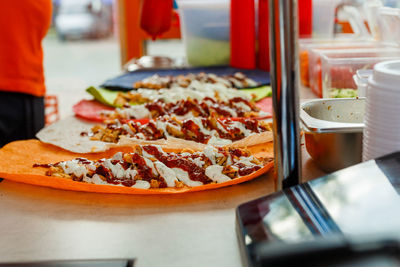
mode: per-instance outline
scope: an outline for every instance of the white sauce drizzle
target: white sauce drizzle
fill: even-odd
[[[137,133],[137,134],[133,136],[137,139],[144,139],[142,140],[146,139],[146,138],[143,133]]]
[[[221,157],[224,155],[220,153],[219,153],[217,149],[215,147],[208,145],[203,151],[204,155],[208,158],[209,158],[212,163],[212,164],[216,164],[216,159],[217,157]]]
[[[116,112],[122,115],[123,117],[128,118],[135,118],[139,119],[144,118],[151,118],[151,114],[149,110],[144,106],[146,105],[134,105],[127,108],[117,108],[115,112]]]
[[[134,185],[131,186],[134,188],[145,189],[149,189],[150,187],[150,183],[146,181],[140,180],[136,180]]]
[[[203,123],[201,118],[197,117],[191,119],[195,124],[199,126],[200,132],[201,132],[206,135],[211,135],[212,133],[213,132],[209,130],[204,127]]]
[[[179,181],[178,180],[175,173],[172,169],[167,167],[166,165],[161,162],[155,162],[154,165],[160,175],[164,180],[166,183],[168,187],[174,187],[175,185],[175,181]]]
[[[219,137],[217,137],[214,135],[208,140],[207,144],[210,145],[217,146],[221,147],[219,146],[224,146],[232,143],[232,141],[228,139],[224,139]]]
[[[84,179],[88,179],[90,180],[89,183],[98,184],[107,184],[107,182],[102,180],[98,174],[94,174],[92,178],[91,179],[86,177],[84,177]]]
[[[201,167],[203,167],[205,163],[200,157],[195,157],[197,158],[192,159],[194,158],[189,158],[190,160],[198,166]]]
[[[154,175],[160,175],[164,180],[168,187],[175,187],[176,181],[182,181],[186,186],[194,187],[203,185],[203,183],[199,181],[195,181],[191,180],[188,173],[182,169],[178,168],[170,168],[160,161],[151,162],[150,158],[154,159],[156,157],[148,153],[142,148],[142,156],[147,166],[151,168]],[[91,178],[87,177],[88,169],[95,170],[96,168],[95,164],[89,160],[90,164],[80,164],[78,159],[62,162],[58,164],[63,169],[65,173],[74,175],[77,177],[82,177],[84,182],[96,184],[108,184],[107,182],[102,180],[98,174],[94,174]],[[200,152],[195,152],[194,155],[205,155],[213,163],[205,169],[205,175],[213,181],[219,183],[225,182],[232,179],[222,173],[224,167],[216,164],[216,159],[223,156],[214,146],[207,146],[202,153]],[[135,179],[138,173],[133,166],[125,170],[122,165],[123,153],[118,151],[111,159],[102,159],[98,161],[103,164],[105,168],[109,169],[114,177],[118,179]],[[234,162],[231,156],[228,156],[227,163],[232,168],[238,170],[237,166],[232,165],[232,163],[242,163],[247,166],[253,166],[258,165],[251,162],[254,158],[253,156],[247,157],[240,157],[238,161]],[[134,185],[131,187],[147,189],[150,188],[150,183],[142,180],[136,180]],[[205,163],[200,157],[189,157],[188,159],[195,163],[198,167],[203,167]],[[160,146],[155,146],[159,152],[163,154],[165,153]],[[190,156],[190,153],[182,153],[181,156]],[[111,162],[115,160],[121,161],[114,164]],[[123,186],[122,184],[118,184],[118,186]]]
[[[104,163],[104,166],[111,171],[116,178],[121,179],[127,176],[126,170],[123,168],[121,164],[117,163],[115,165],[111,163],[111,160],[107,159],[106,159]]]
[[[77,177],[83,177],[87,175],[88,171],[85,167],[85,166],[78,164],[78,160],[72,160],[70,161],[60,162],[60,166],[63,170],[64,172],[68,174],[72,174],[76,176]]]
[[[147,166],[151,168],[154,175],[157,175],[158,173],[155,167],[154,168],[154,164],[150,159],[143,157],[144,160]],[[153,157],[154,159],[154,156]]]
[[[231,178],[227,176],[222,173],[224,167],[219,165],[211,165],[207,167],[205,171],[206,176],[208,177],[215,182],[220,183],[225,182],[231,180]]]
[[[241,163],[247,166],[253,166],[258,165],[253,163],[250,161],[254,159],[253,156],[249,156],[251,157],[241,157],[238,159],[240,160],[235,163]]]
[[[237,108],[243,110],[245,112],[250,112],[251,110],[251,109],[248,105],[243,102],[239,101],[241,102],[234,102],[233,105]]]
[[[187,185],[191,187],[194,187],[203,185],[203,183],[199,181],[192,181],[189,177],[188,173],[185,171],[179,168],[172,168],[172,169],[175,173],[177,178],[182,182]]]
[[[131,129],[128,124],[123,124],[122,127],[122,129],[128,132],[129,133],[127,134],[134,135],[133,131]]]
[[[123,158],[123,153],[122,152],[118,152],[111,158],[114,160],[116,160],[121,161]]]

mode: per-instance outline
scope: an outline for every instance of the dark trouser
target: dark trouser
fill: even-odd
[[[5,92],[0,91],[0,147],[1,147],[10,142],[16,140],[35,138],[35,134],[42,128],[44,127],[44,97],[36,97],[28,94]]]

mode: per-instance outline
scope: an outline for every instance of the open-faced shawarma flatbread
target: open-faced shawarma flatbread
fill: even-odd
[[[228,181],[228,182],[208,184],[196,187],[174,188],[150,189],[141,189],[129,187],[110,185],[104,185],[84,183],[62,178],[47,176],[46,173],[47,169],[43,168],[34,168],[33,165],[39,163],[44,164],[74,159],[77,157],[83,157],[92,160],[109,157],[118,152],[132,152],[134,148],[130,147],[112,148],[108,151],[102,153],[76,154],[63,150],[51,145],[45,144],[36,140],[24,140],[10,143],[0,149],[0,178],[12,181],[66,190],[120,194],[161,194],[182,193],[214,189],[229,186],[251,180],[267,172],[272,168],[274,163],[272,161],[254,173]],[[273,151],[272,142],[262,147],[262,151],[256,154],[261,157],[273,157]],[[27,157],[27,150],[33,156]]]
[[[82,120],[76,118],[71,116],[65,119],[60,120],[44,128],[35,135],[40,141],[60,147],[64,149],[72,152],[79,153],[102,152],[107,150],[115,144],[106,143],[101,141],[95,141],[91,140],[87,135],[82,135],[82,132],[86,132],[92,128],[96,123],[92,123]]]
[[[85,153],[102,152],[106,151],[112,147],[121,146],[147,145],[148,144],[159,145],[163,148],[172,149],[191,149],[195,151],[201,151],[208,145],[193,141],[181,139],[170,136],[166,139],[152,140],[143,140],[130,138],[126,136],[122,136],[118,143],[111,143],[93,140],[85,133],[89,133],[95,124],[73,117],[69,117],[59,121],[43,129],[36,135],[39,140],[45,143],[51,144],[75,153]],[[233,147],[238,148],[249,147],[264,143],[272,142],[273,138],[272,132],[268,131],[251,135],[227,145],[223,147]]]

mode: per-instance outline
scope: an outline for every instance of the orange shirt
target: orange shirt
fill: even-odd
[[[41,43],[46,34],[51,22],[51,13],[52,5],[51,0],[0,0],[0,90],[5,91],[25,93],[37,96],[44,96],[45,90],[43,64],[43,53]]]

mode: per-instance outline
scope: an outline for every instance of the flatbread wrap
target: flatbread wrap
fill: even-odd
[[[240,72],[237,72],[231,75],[218,75],[211,73],[207,73],[201,72],[196,74],[191,73],[186,75],[182,75],[172,76],[173,75],[161,76],[156,74],[134,83],[133,85],[134,89],[145,88],[157,90],[164,88],[171,88],[178,87],[187,88],[193,87],[195,83],[202,84],[217,84],[224,87],[229,88],[251,88],[256,87],[261,85],[244,74]]]
[[[113,149],[103,153],[95,153],[82,155],[69,152],[36,140],[10,142],[0,150],[0,177],[9,180],[36,185],[68,190],[108,193],[135,194],[165,194],[191,192],[218,188],[244,182],[255,178],[273,168],[272,155],[272,146],[266,146],[257,156],[261,157],[256,160],[251,151],[239,150],[208,152],[199,152],[183,151],[177,154],[164,151],[157,147],[150,145],[148,150],[145,146],[140,147],[140,153],[136,148],[128,147]],[[183,169],[176,171],[174,177],[165,177],[170,172],[161,166],[162,162],[165,166],[169,160],[168,156],[172,158],[171,162],[181,159],[196,167],[198,179],[192,177]],[[138,158],[146,162],[149,168],[136,169]],[[230,177],[233,166],[237,166],[243,173]],[[133,187],[136,183],[146,184],[149,189]],[[82,163],[77,169],[67,164],[73,162],[78,165],[78,160]],[[86,168],[84,164],[91,165],[94,161],[98,164],[95,169],[91,167]],[[110,169],[119,164],[115,171],[113,169],[111,176],[106,176]],[[149,179],[144,173],[150,173],[154,175]],[[27,151],[36,156],[30,157],[26,156]],[[174,169],[173,165],[169,165],[169,170]],[[122,173],[130,173],[126,176],[120,173],[122,168]],[[98,175],[93,181],[94,174]],[[59,172],[60,166],[63,171]],[[155,153],[162,153],[161,156]]]
[[[163,148],[171,149],[176,148],[180,149],[187,148],[197,151],[202,151],[207,145],[211,145],[221,147],[231,147],[242,148],[254,146],[264,143],[272,142],[272,133],[270,124],[264,121],[247,118],[225,119],[211,118],[194,118],[183,120],[179,120],[174,117],[166,116],[151,120],[134,120],[123,122],[116,120],[111,121],[107,124],[94,124],[72,117],[57,122],[41,130],[37,135],[38,139],[46,143],[52,144],[67,150],[77,153],[89,153],[106,151],[112,147],[153,144],[159,145]]]

